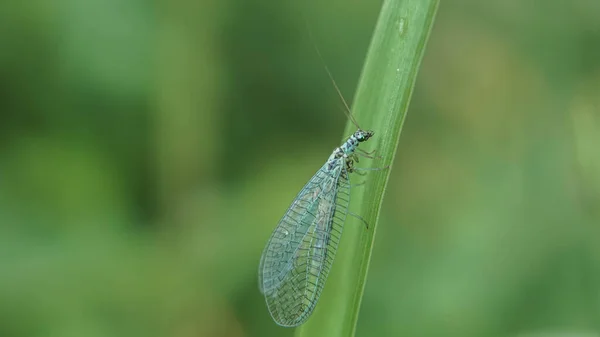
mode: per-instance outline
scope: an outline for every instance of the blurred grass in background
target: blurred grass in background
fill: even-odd
[[[300,12],[305,13],[330,69],[349,101],[352,96],[381,3],[377,1],[318,1],[214,0],[161,2],[98,0],[31,1],[0,4],[0,336],[291,336],[294,330],[279,328],[271,320],[255,281],[259,256],[269,234],[298,190],[338,144],[346,121],[336,95],[312,47]],[[442,2],[430,39],[386,195],[357,332],[361,336],[599,336],[600,320],[600,2],[591,0],[559,1],[462,1]]]

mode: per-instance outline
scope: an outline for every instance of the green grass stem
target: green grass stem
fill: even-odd
[[[362,146],[368,150],[377,149],[377,155],[384,157],[376,160],[363,159],[357,166],[386,167],[393,163],[401,131],[426,45],[438,5],[439,0],[384,0],[368,52],[353,104],[353,115],[363,128],[375,131],[375,136]],[[351,200],[350,210],[361,215],[371,225],[368,229],[359,221],[349,216],[346,222],[338,253],[325,288],[314,313],[310,319],[296,331],[296,337],[318,337],[353,336],[355,331],[381,206],[388,179],[393,167],[389,169],[371,172],[363,179],[358,175],[353,175],[353,181],[367,180],[365,186],[353,188]],[[356,128],[352,123],[348,122],[344,135],[350,135]]]

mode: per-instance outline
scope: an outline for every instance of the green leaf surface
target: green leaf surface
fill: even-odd
[[[392,164],[422,58],[438,5],[439,0],[385,0],[382,7],[360,79],[353,108],[353,115],[363,128],[375,131],[375,136],[361,147],[367,150],[377,149],[378,160],[362,159],[356,167],[386,167]],[[354,184],[366,180],[366,185],[352,189],[350,210],[364,218],[369,225],[368,229],[358,220],[348,215],[338,253],[327,283],[315,311],[306,323],[296,330],[297,337],[339,336],[353,336],[355,332],[379,215],[386,185],[393,167],[384,170],[370,172],[365,178],[355,174],[351,177]],[[344,134],[348,135],[355,131],[356,127],[349,121]]]

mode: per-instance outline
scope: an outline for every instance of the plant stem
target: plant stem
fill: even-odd
[[[357,90],[353,113],[360,125],[376,132],[372,140],[364,144],[377,149],[376,155],[384,158],[372,160],[363,159],[360,166],[387,167],[392,164],[427,40],[433,23],[439,0],[384,0]],[[323,293],[311,318],[295,332],[297,337],[340,336],[354,336],[362,297],[384,192],[391,171],[390,167],[383,170],[370,172],[366,179],[366,186],[353,188],[350,209],[359,214],[370,224],[368,229],[358,220],[348,217],[335,262]],[[348,135],[355,131],[356,127],[349,121],[344,134]],[[352,181],[357,182],[361,180],[355,174]]]

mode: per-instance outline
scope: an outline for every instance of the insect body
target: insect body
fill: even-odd
[[[355,152],[360,143],[366,141],[373,135],[373,131],[365,131],[360,128],[339,147],[334,150],[327,161],[300,191],[274,230],[262,254],[259,269],[259,288],[264,295],[270,314],[277,324],[287,327],[297,326],[305,322],[313,311],[326,281],[338,247],[350,200],[350,174],[356,170],[353,166],[356,156]]]

